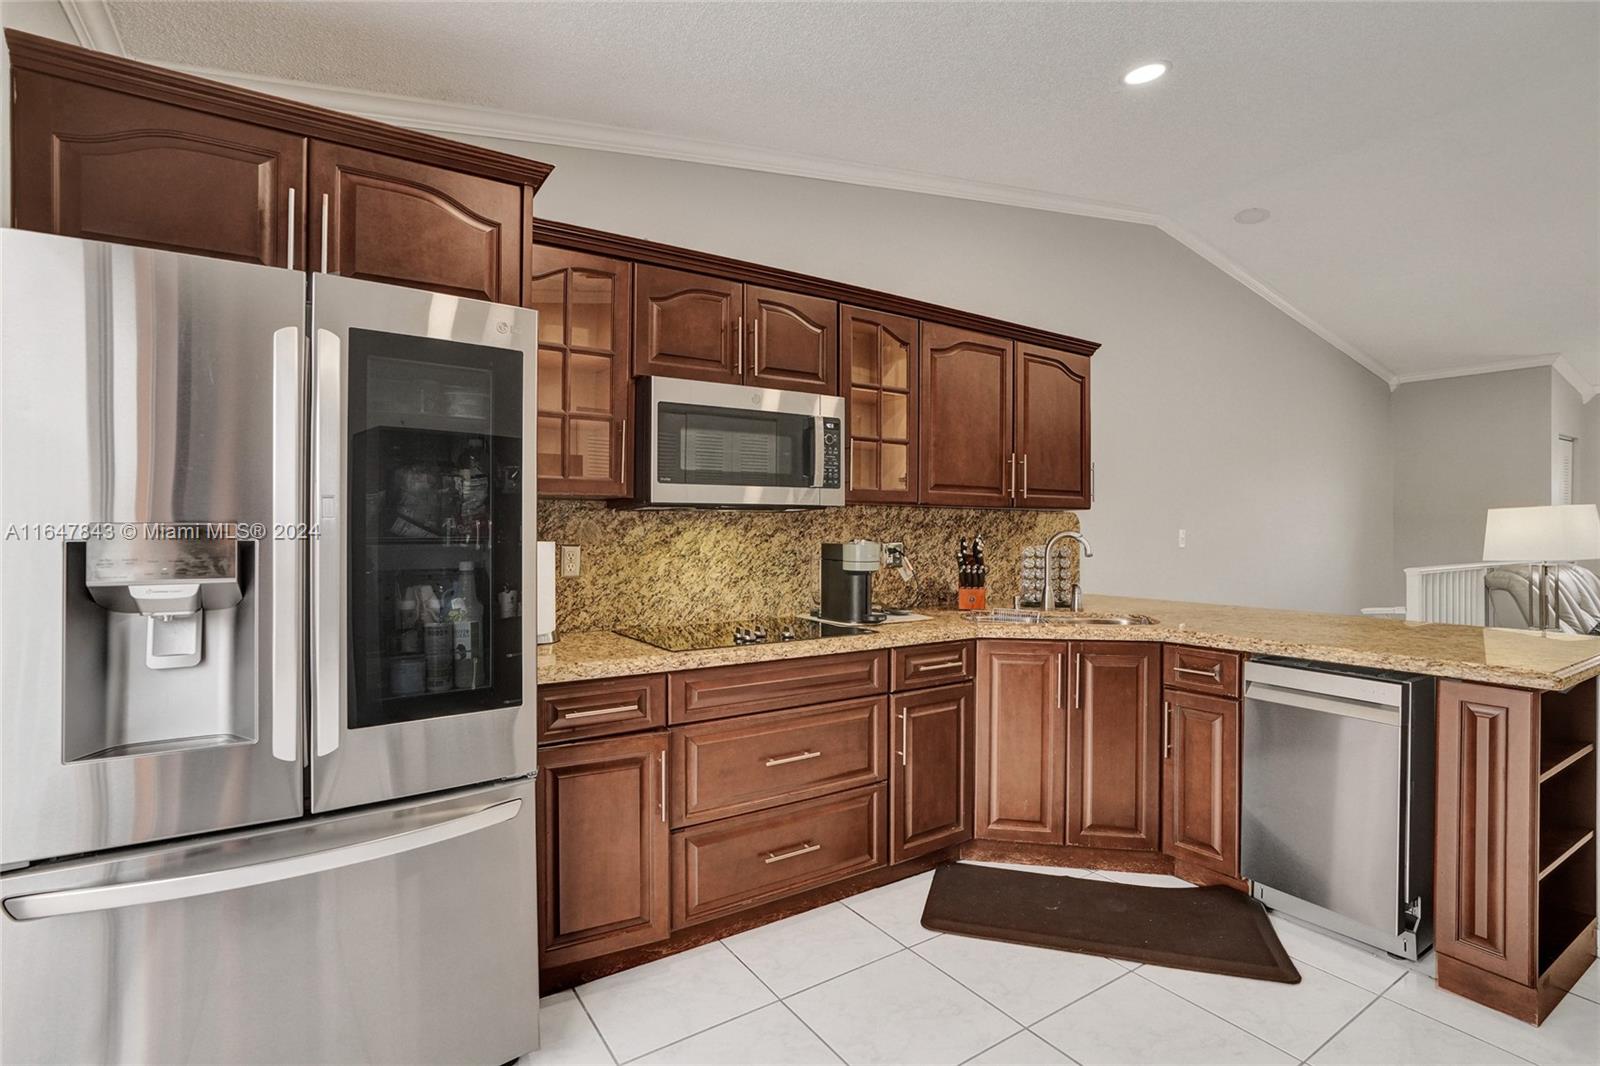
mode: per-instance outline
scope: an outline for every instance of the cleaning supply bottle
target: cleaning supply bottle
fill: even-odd
[[[456,660],[455,681],[458,688],[477,688],[483,681],[483,607],[476,593],[475,565],[469,561],[459,563],[456,583],[450,595],[448,620],[453,624],[453,639]]]

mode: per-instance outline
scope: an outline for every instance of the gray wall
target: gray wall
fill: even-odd
[[[1095,339],[1104,345],[1094,361],[1094,452],[1098,468],[1098,499],[1082,523],[1096,555],[1085,563],[1084,584],[1091,591],[1341,611],[1396,601],[1400,581],[1392,566],[1392,494],[1387,387],[1380,380],[1178,243],[1151,227],[733,169],[592,151],[485,141],[557,165],[535,205],[543,216],[790,268]],[[1178,528],[1187,529],[1188,548],[1177,549]]]
[[[1486,509],[1491,507],[1540,505],[1550,503],[1553,447],[1551,370],[1543,367],[1401,385],[1391,398],[1394,442],[1395,560],[1398,567],[1468,562],[1481,560]]]

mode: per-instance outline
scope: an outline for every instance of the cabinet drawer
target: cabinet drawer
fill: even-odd
[[[973,642],[967,641],[893,649],[892,654],[892,690],[897,691],[955,683],[972,678],[974,672],[975,654]]]
[[[1169,644],[1163,648],[1163,686],[1237,699],[1240,692],[1241,655],[1233,652]]]
[[[885,785],[874,786],[682,830],[672,833],[672,907],[674,928],[680,928],[885,865]]]
[[[673,728],[671,736],[671,806],[673,827],[690,825],[879,782],[887,778],[887,699],[878,697]]]
[[[887,689],[887,652],[875,651],[677,672],[668,675],[669,721],[675,724],[717,719],[753,712],[782,709],[885,693]]]
[[[616,734],[662,727],[666,720],[666,682],[664,674],[576,682],[540,687],[538,694],[538,738],[541,743]]]

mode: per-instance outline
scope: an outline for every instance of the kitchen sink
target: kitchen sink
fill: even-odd
[[[1104,614],[1092,615],[1062,610],[995,609],[968,613],[965,617],[976,622],[1027,624],[1051,623],[1122,626],[1157,624],[1157,620],[1148,616],[1133,614]]]

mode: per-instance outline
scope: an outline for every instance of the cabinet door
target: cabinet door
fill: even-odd
[[[1160,769],[1160,644],[1125,642],[1082,642],[1072,644],[1071,681],[1073,692],[1068,748],[1070,755],[1066,843],[1078,845],[1135,850],[1159,849]]]
[[[668,833],[664,793],[667,735],[657,733],[544,748],[540,753],[539,796],[537,815],[541,966],[547,968],[663,939],[669,932]]]
[[[274,266],[288,266],[292,231],[297,265],[307,261],[303,251],[306,142],[304,138],[208,114],[18,69],[13,75],[13,216],[16,227],[90,239],[148,246]],[[295,210],[289,209],[292,191],[298,192]]]
[[[1008,340],[932,323],[923,323],[920,333],[920,498],[923,503],[1006,507],[1012,502],[1016,474],[1013,441],[1012,343]]]
[[[1239,732],[1240,710],[1238,701],[1168,689],[1164,694],[1162,730],[1163,739],[1162,790],[1164,795],[1162,829],[1163,850],[1177,861],[1197,865],[1231,877],[1239,877]]]
[[[1016,347],[1015,445],[1018,456],[1018,481],[1016,499],[1018,506],[1044,508],[1086,508],[1090,506],[1090,462],[1089,357],[1018,343]]]
[[[520,303],[523,256],[522,189],[516,185],[322,141],[313,141],[310,148],[311,230],[315,236],[312,269],[321,269],[325,245],[327,270],[332,273],[513,305]]]
[[[1066,756],[1063,664],[1065,643],[1003,640],[978,642],[975,817],[976,838],[1055,844],[1064,843]]]
[[[543,246],[533,248],[528,305],[539,313],[538,380],[538,491],[543,495],[601,497],[629,496],[631,360],[631,266],[623,261]]]
[[[641,263],[635,269],[634,375],[659,375],[735,384],[742,381],[745,362],[743,319],[743,286],[735,282]]]
[[[750,334],[747,352],[745,381],[749,384],[832,395],[837,393],[838,369],[838,303],[823,298],[747,285],[744,294],[744,318]]]
[[[841,375],[844,379],[850,454],[846,502],[918,502],[917,322],[912,319],[846,305],[840,308]]]
[[[1438,683],[1437,710],[1436,949],[1442,955],[1523,985],[1533,985],[1538,970],[1537,913],[1538,885],[1537,840],[1530,839],[1538,820],[1538,698],[1530,692],[1444,679]]]
[[[890,863],[894,863],[972,839],[973,831],[973,797],[975,740],[974,687],[971,682],[894,696],[891,727],[897,742],[891,773]]]

